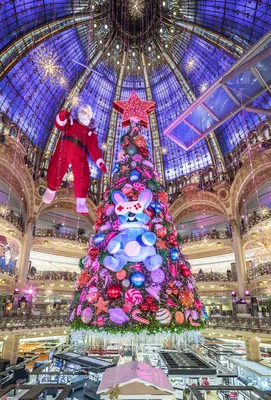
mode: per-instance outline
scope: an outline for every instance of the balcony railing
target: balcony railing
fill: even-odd
[[[67,315],[45,316],[32,316],[26,315],[28,316],[13,317],[15,316],[9,317],[4,317],[0,318],[0,330],[6,329],[11,330],[26,328],[26,329],[33,328],[48,327],[61,326],[67,324]]]
[[[18,229],[21,231],[23,231],[24,226],[23,217],[15,214],[13,210],[5,204],[1,203],[0,204],[0,216],[13,225]]]
[[[271,274],[271,262],[265,264],[261,264],[256,267],[255,267],[247,273],[247,281],[249,282],[253,279],[258,278],[256,277],[261,276]]]
[[[29,274],[28,276],[28,280],[47,280],[64,281],[75,282],[79,274],[75,272],[61,271],[60,272],[54,271],[40,271],[42,272],[37,272],[34,274]]]
[[[222,328],[228,330],[237,330],[257,332],[271,332],[271,323],[270,319],[266,318],[267,319],[247,318],[224,317],[212,317],[208,319],[208,328]]]
[[[34,233],[35,233],[34,236],[37,237],[45,237],[55,239],[61,239],[75,241],[80,243],[87,244],[89,243],[89,237],[83,235],[79,235],[75,233],[63,232],[65,233],[57,232],[53,229],[36,229]]]
[[[253,227],[261,222],[270,218],[271,218],[271,209],[270,207],[266,205],[254,211],[246,217],[242,219],[240,228],[241,230],[241,234],[243,234],[247,232]]]
[[[192,233],[189,235],[181,235],[183,245],[184,244],[193,242],[204,241],[220,239],[222,240],[224,239],[228,239],[232,237],[231,232],[230,230],[218,231],[215,230],[215,229],[209,232],[204,232],[200,231],[196,233]]]
[[[197,283],[198,282],[218,282],[216,281],[225,282],[235,282],[237,281],[237,277],[231,273],[211,272],[207,273],[205,272],[199,273],[194,273],[193,275]]]

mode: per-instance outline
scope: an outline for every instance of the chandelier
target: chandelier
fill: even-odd
[[[254,252],[254,257],[258,258],[265,257],[271,255],[271,240],[268,238],[264,236],[262,236],[257,242],[257,248]]]

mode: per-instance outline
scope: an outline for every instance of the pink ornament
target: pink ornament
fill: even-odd
[[[146,189],[146,188],[145,184],[144,184],[140,182],[134,182],[133,185],[134,189],[140,192],[141,192]]]
[[[80,316],[82,307],[81,305],[82,304],[78,305],[76,312],[76,315],[79,316]]]
[[[98,294],[98,290],[97,288],[92,286],[92,288],[91,286],[88,292],[87,301],[92,304],[98,300],[100,296],[99,292]]]
[[[114,231],[118,231],[119,225],[120,225],[118,219],[117,220],[116,219],[112,225],[112,227]],[[107,238],[108,240],[108,236],[109,236],[108,234]],[[112,237],[114,237],[113,235]]]
[[[133,310],[131,315],[134,320],[147,325],[151,322],[150,321],[146,319],[139,316],[141,313],[142,312],[138,309],[134,309],[136,310]]]
[[[134,156],[133,154],[132,160],[137,162],[141,162],[143,158],[140,154],[135,154]]]
[[[119,185],[127,180],[127,178],[126,177],[122,177],[119,179],[118,180],[115,184],[115,185],[119,186]]]
[[[147,170],[145,168],[143,172],[147,178],[151,179],[152,178],[152,174]]]
[[[133,305],[130,303],[125,303],[123,306],[123,310],[126,312],[130,312]]]
[[[167,305],[170,307],[177,307],[177,304],[173,302],[171,298],[168,298],[167,301]]]
[[[115,206],[111,204],[109,205],[107,206],[109,207],[107,207],[105,212],[106,216],[109,216],[113,214],[114,212]]]
[[[80,297],[79,298],[79,302],[82,302],[80,303],[84,302],[87,294],[87,291],[85,290],[84,289],[81,293]]]
[[[74,320],[75,314],[75,308],[70,316],[69,320],[72,321]]]
[[[148,160],[144,160],[143,162],[143,166],[144,165],[150,168],[154,168],[154,166],[152,162]]]
[[[113,227],[114,231],[109,232],[106,238],[106,244],[108,244],[111,239],[115,236],[116,236],[118,232],[117,233],[117,229],[114,228],[114,224],[116,223],[113,223]]]
[[[92,273],[96,273],[100,267],[100,265],[98,261],[96,259],[94,262],[93,260],[91,267],[90,266],[90,271],[92,271]]]
[[[201,301],[197,299],[197,300],[194,301],[194,305],[196,309],[197,310],[199,311],[200,309],[201,311],[202,305]]]
[[[103,317],[101,316],[100,315],[97,319],[97,321],[92,322],[92,325],[97,325],[101,327],[105,325],[104,324]]]
[[[193,320],[197,320],[199,316],[197,312],[198,311],[193,310],[192,309],[191,314]]]
[[[129,319],[125,312],[120,308],[116,308],[112,309],[109,309],[110,320],[115,323],[119,325],[120,325],[128,321]]]
[[[142,295],[140,291],[136,289],[129,289],[125,294],[125,301],[134,305],[137,305],[141,303],[143,299]]]
[[[151,296],[159,302],[160,302],[160,298],[159,293],[161,289],[159,290],[158,291],[157,287],[153,286],[146,288],[146,290],[150,295]]]
[[[92,308],[88,307],[84,309],[81,315],[81,317],[82,321],[86,324],[90,323],[91,319],[92,321],[93,316],[93,312]]]
[[[159,268],[160,269],[156,269],[156,270],[151,272],[151,278],[154,283],[160,283],[164,282],[165,278],[165,274],[163,270]]]
[[[111,224],[108,220],[106,223],[107,224],[105,224],[100,227],[100,231],[102,232],[110,229],[111,228]]]
[[[125,184],[121,190],[122,193],[126,195],[129,195],[132,191],[133,188],[131,184]]]
[[[177,268],[175,264],[169,264],[168,267],[169,272],[170,272],[173,277],[177,277],[177,273],[178,274]]]

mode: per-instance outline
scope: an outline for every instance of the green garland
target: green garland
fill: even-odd
[[[202,330],[206,328],[206,323],[201,321],[201,325],[197,327],[193,326],[186,322],[180,325],[172,321],[170,325],[162,325],[153,317],[151,317],[149,325],[139,323],[135,323],[131,326],[127,325],[110,326],[106,326],[100,327],[96,325],[88,325],[84,324],[81,318],[75,318],[70,325],[71,329],[78,330],[85,330],[105,332],[116,334],[121,334],[132,333],[139,334],[146,330],[150,334],[156,334],[162,332],[170,332],[175,334],[179,334],[188,331]]]
[[[81,257],[79,260],[79,267],[81,270],[85,270],[84,269],[83,259],[86,257]]]
[[[110,254],[109,253],[107,250],[103,250],[103,252],[102,250],[98,256],[98,260],[101,266],[104,266],[103,262],[106,256]]]

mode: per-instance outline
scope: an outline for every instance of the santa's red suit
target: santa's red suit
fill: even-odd
[[[71,164],[74,177],[74,191],[77,202],[77,211],[80,213],[87,213],[86,202],[90,180],[90,172],[88,160],[89,155],[101,170],[106,174],[106,168],[98,143],[96,133],[87,126],[90,121],[92,114],[91,114],[81,120],[86,122],[84,124],[77,120],[70,118],[70,113],[62,109],[56,117],[54,125],[60,130],[64,131],[58,143],[54,153],[50,161],[47,176],[47,184],[48,188],[43,197],[43,201],[48,204],[53,200],[56,191],[59,187],[61,183],[69,165]],[[87,108],[91,110],[90,106],[81,106]]]

